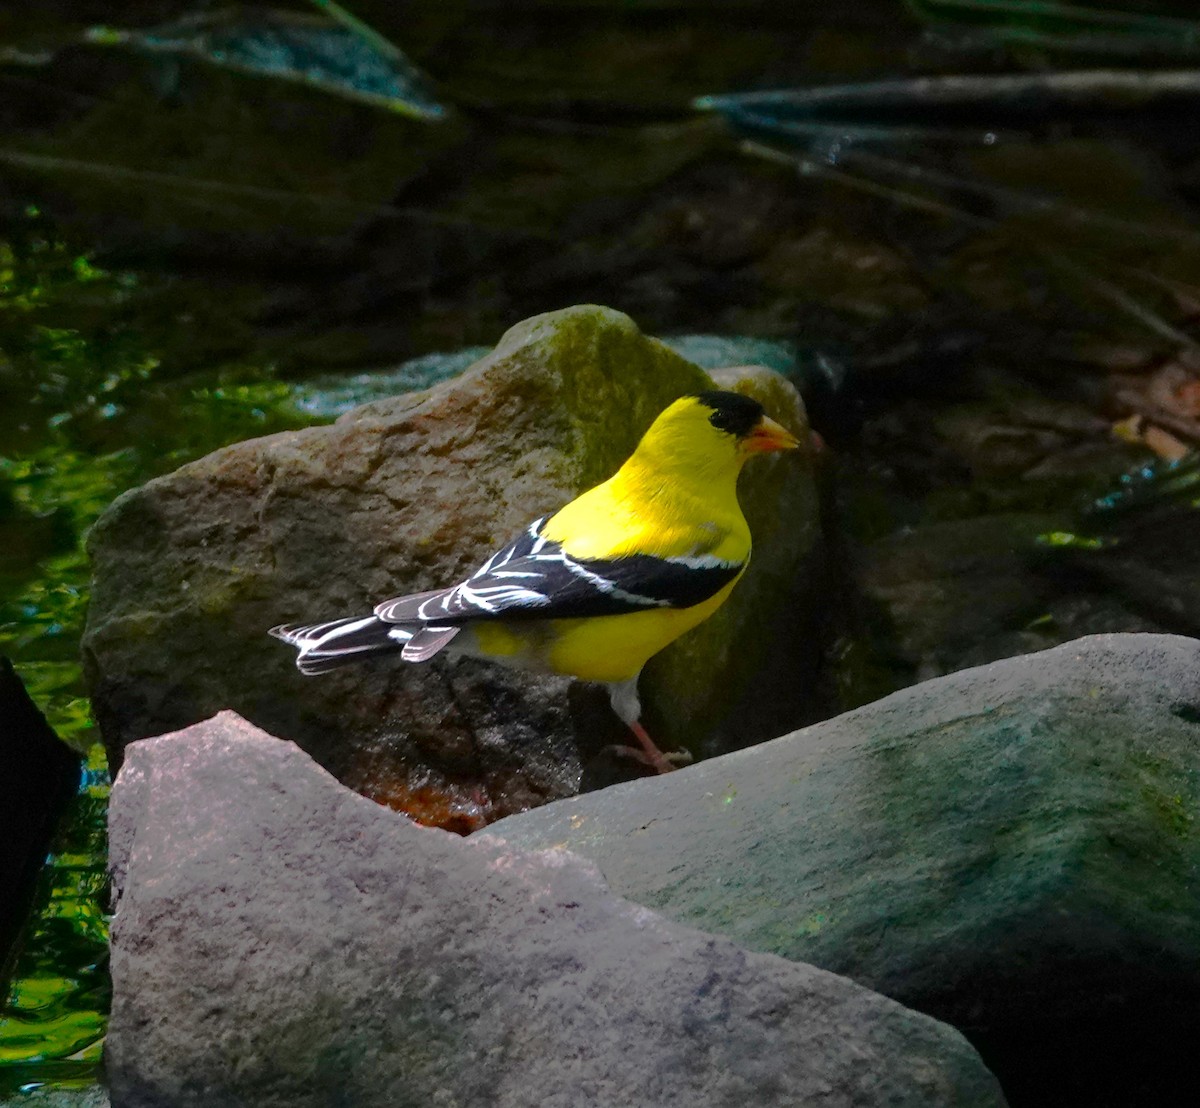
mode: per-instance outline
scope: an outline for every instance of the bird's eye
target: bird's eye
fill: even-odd
[[[751,431],[763,414],[762,405],[756,401],[738,394],[719,391],[712,391],[698,394],[699,401],[711,409],[709,417],[710,424],[717,429],[738,438],[743,437]]]
[[[737,436],[741,433],[738,427],[734,425],[736,421],[731,418],[731,413],[721,410],[715,410],[710,414],[709,419],[710,424],[715,428],[724,433]]]

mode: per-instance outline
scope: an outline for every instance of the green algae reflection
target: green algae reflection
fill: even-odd
[[[107,965],[106,815],[109,781],[101,747],[95,746],[85,765],[80,788],[70,806],[39,881],[33,915],[20,940],[20,952],[0,1020],[0,1097],[34,1086],[88,1084],[97,1080],[110,993]]]
[[[152,327],[167,303],[179,308],[180,293],[155,288],[155,278],[104,270],[54,237],[31,207],[27,232],[17,241],[0,241],[0,651],[10,657],[32,697],[58,735],[87,759],[80,789],[65,815],[41,877],[8,982],[0,979],[0,1099],[39,1086],[86,1086],[98,1081],[110,995],[107,961],[108,919],[106,816],[109,785],[104,758],[77,660],[91,580],[83,539],[99,515],[119,493],[231,442],[331,420],[348,408],[371,399],[427,386],[459,372],[484,350],[416,360],[384,373],[287,383],[276,379],[271,363],[250,358],[198,368],[193,350],[160,350],[138,323],[144,317]],[[195,323],[180,336],[185,348],[198,336]]]
[[[175,368],[169,355],[149,348],[129,305],[152,292],[137,275],[103,271],[40,228],[37,212],[31,209],[28,233],[20,241],[0,242],[0,651],[11,658],[26,687],[59,736],[86,757],[81,786],[59,826],[6,982],[0,982],[0,1099],[42,1085],[87,1085],[97,1081],[109,1006],[106,813],[110,782],[77,661],[90,586],[83,537],[105,506],[123,490],[235,440],[321,421],[295,404],[291,388],[273,379],[270,365],[224,365],[199,373]]]

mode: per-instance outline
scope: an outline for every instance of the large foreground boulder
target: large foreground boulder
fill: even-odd
[[[421,393],[363,405],[334,424],[235,444],[121,496],[99,520],[89,540],[96,575],[83,649],[96,714],[114,766],[129,741],[182,727],[228,707],[300,745],[349,786],[431,822],[463,828],[578,790],[583,758],[627,737],[599,689],[569,696],[563,679],[539,679],[468,660],[409,667],[391,658],[308,679],[296,672],[293,651],[265,635],[271,625],[366,612],[385,597],[459,581],[514,533],[615,471],[657,413],[680,394],[713,387],[713,379],[612,310],[584,306],[536,317],[508,331],[495,351],[458,378]],[[742,499],[756,540],[754,562],[729,603],[709,622],[651,662],[642,681],[647,722],[664,747],[729,748],[770,737],[795,724],[804,696],[803,683],[777,681],[778,672],[803,665],[812,640],[797,628],[796,582],[817,535],[816,499],[808,457],[798,453],[754,461],[743,477]],[[807,438],[802,406],[792,386],[768,370],[721,371],[718,384],[753,394],[795,432]]]
[[[567,852],[525,852],[491,838],[467,839],[418,825],[342,787],[296,747],[266,735],[229,712],[185,731],[131,745],[112,795],[110,828],[117,903],[112,932],[113,1008],[106,1053],[114,1108],[286,1108],[446,1106],[688,1106],[999,1106],[1003,1101],[994,1080],[958,1032],[827,972],[742,948],[674,923],[612,894],[592,866]]]
[[[1200,994],[1200,642],[1170,635],[1104,635],[930,681],[838,718],[660,780],[635,782],[501,821],[493,830],[515,847],[563,846],[594,860],[615,890],[674,919],[729,936],[741,944],[833,970],[961,1028],[979,1047],[1015,1105],[1150,1105],[1192,1099]]]
[[[56,1089],[48,1085],[42,1085],[40,1089],[27,1089],[10,1097],[0,1096],[0,1108],[112,1108],[107,1092],[95,1085],[85,1089]]]
[[[0,1097],[0,1108],[111,1108],[111,1103],[106,1091],[98,1087],[78,1088],[56,1088],[48,1086],[27,1089],[11,1097]]]

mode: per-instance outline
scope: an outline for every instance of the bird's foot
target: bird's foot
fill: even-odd
[[[694,762],[694,758],[691,752],[687,748],[682,748],[678,750],[667,752],[662,752],[661,756],[669,765],[672,770],[686,767],[690,765]]]
[[[638,740],[640,747],[618,745],[608,748],[620,756],[629,757],[652,768],[662,775],[692,763],[691,753],[685,749],[669,753],[662,753],[639,722],[635,721],[629,724],[630,729]]]
[[[632,760],[655,769],[660,774],[667,773],[691,764],[694,760],[691,752],[685,749],[669,752],[656,751],[657,757],[639,747],[619,744],[615,744],[603,748],[603,752]]]

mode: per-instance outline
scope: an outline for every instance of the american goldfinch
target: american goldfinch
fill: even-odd
[[[422,662],[442,651],[485,659],[526,670],[570,676],[607,685],[613,709],[642,745],[635,755],[662,773],[673,768],[641,726],[637,680],[646,660],[718,610],[748,566],[752,537],[737,500],[736,483],[743,465],[753,454],[795,449],[800,442],[749,397],[727,391],[707,391],[677,399],[656,418],[629,458],[611,478],[587,491],[548,518],[536,519],[514,540],[487,559],[468,579],[446,588],[386,600],[367,615],[314,624],[277,626],[269,633],[298,648],[297,666],[303,674],[316,674],[368,656],[396,652],[405,662]]]

